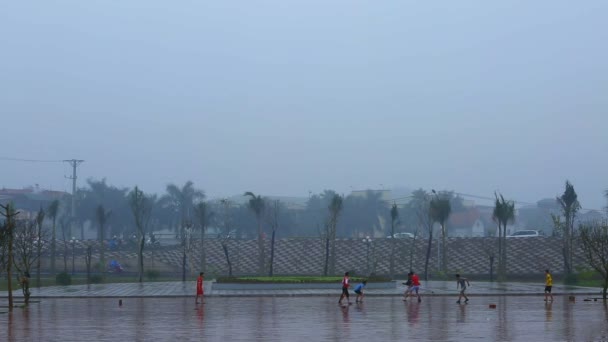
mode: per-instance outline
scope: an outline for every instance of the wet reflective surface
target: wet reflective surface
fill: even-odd
[[[568,302],[567,297],[557,297],[553,303],[545,304],[542,297],[475,297],[466,305],[458,305],[452,297],[424,298],[422,303],[410,302],[404,303],[397,297],[367,298],[365,303],[339,307],[336,297],[311,297],[207,298],[205,305],[194,305],[194,298],[126,298],[120,307],[117,299],[44,299],[26,309],[16,308],[13,313],[0,313],[0,340],[19,341],[171,341],[252,341],[401,341],[405,340],[436,341],[560,341],[564,340],[587,341],[608,339],[608,307],[601,302]],[[495,309],[489,308],[489,304],[497,304]]]

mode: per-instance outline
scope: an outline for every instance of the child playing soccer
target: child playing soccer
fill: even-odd
[[[364,280],[355,287],[354,291],[356,294],[356,302],[360,302],[362,303],[364,295],[363,290],[364,287],[366,286],[367,282],[368,281]]]

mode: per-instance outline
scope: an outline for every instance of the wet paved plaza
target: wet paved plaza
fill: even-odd
[[[457,305],[454,297],[442,296],[424,298],[422,302],[404,302],[398,297],[367,297],[365,303],[339,307],[337,297],[319,296],[302,297],[208,297],[204,305],[194,305],[194,298],[124,298],[120,307],[117,298],[44,298],[25,309],[15,308],[13,312],[0,314],[0,340],[19,341],[250,341],[399,341],[407,340],[434,341],[594,341],[608,339],[608,307],[600,301],[585,302],[580,297],[574,302],[569,302],[567,296],[556,297],[553,303],[544,303],[542,296],[471,297],[469,305]],[[497,304],[495,309],[489,308],[489,304]]]

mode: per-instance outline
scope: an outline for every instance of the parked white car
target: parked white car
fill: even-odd
[[[397,238],[413,238],[415,237],[414,234],[406,232],[402,232],[400,233],[395,233],[392,237],[390,235],[386,237],[389,238],[393,238],[391,237]]]
[[[509,238],[529,237],[538,237],[542,235],[536,230],[519,230],[521,231],[517,231],[512,234],[507,236]]]

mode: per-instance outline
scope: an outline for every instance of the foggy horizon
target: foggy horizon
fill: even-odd
[[[509,199],[531,203],[563,194],[566,179],[574,185],[583,208],[601,210],[606,206],[608,128],[608,59],[606,14],[608,3],[597,0],[575,5],[564,1],[465,2],[430,4],[409,1],[374,4],[358,1],[258,2],[187,2],[178,5],[157,1],[133,1],[126,3],[64,1],[56,3],[5,3],[0,28],[9,33],[0,37],[4,52],[0,57],[0,114],[3,131],[0,137],[0,187],[21,188],[38,184],[42,188],[71,192],[70,166],[60,162],[20,162],[8,158],[53,161],[76,158],[86,160],[78,168],[78,187],[84,187],[89,177],[119,187],[139,186],[144,192],[162,194],[167,184],[183,185],[189,179],[210,198],[238,195],[248,191],[265,196],[307,196],[330,188],[343,195],[358,190],[402,187],[444,190],[492,198],[497,191]]]

